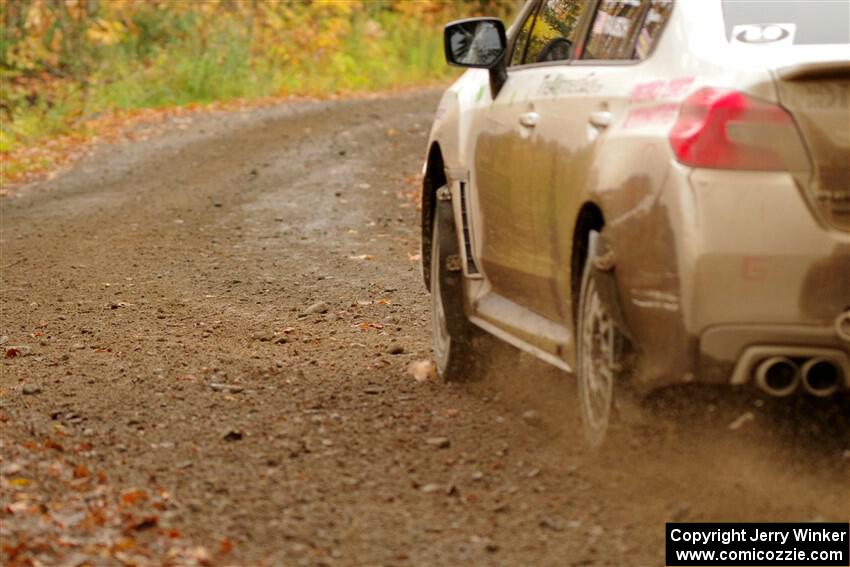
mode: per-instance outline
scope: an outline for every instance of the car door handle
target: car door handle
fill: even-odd
[[[607,111],[598,111],[592,113],[589,118],[589,123],[595,128],[601,130],[607,128],[611,124],[612,118],[612,114]]]
[[[538,124],[539,118],[538,113],[534,112],[529,112],[519,115],[519,122],[523,127],[530,128],[534,128]]]

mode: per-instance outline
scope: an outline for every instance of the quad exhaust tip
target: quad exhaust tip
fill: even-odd
[[[797,388],[801,381],[801,372],[799,366],[789,358],[778,356],[767,358],[757,366],[755,379],[758,386],[764,391],[772,396],[781,397],[787,396],[793,393]]]
[[[832,359],[824,357],[814,357],[806,361],[801,367],[789,358],[781,356],[773,356],[762,361],[756,368],[755,379],[757,386],[765,392],[776,397],[784,397],[790,395],[801,385],[807,393],[816,397],[827,397],[836,393],[840,388],[844,380],[842,368]]]
[[[831,395],[838,391],[843,377],[841,369],[831,360],[821,357],[816,357],[807,361],[803,366],[801,371],[803,388],[810,394],[819,397],[826,397]]]

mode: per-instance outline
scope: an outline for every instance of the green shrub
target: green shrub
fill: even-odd
[[[451,19],[484,11],[497,12],[515,4],[515,0],[410,0],[283,0],[176,2],[125,2],[117,0],[106,2],[18,0],[0,3],[0,19],[4,24],[0,37],[0,118],[0,152],[7,152],[65,133],[85,133],[84,122],[105,112],[164,107],[276,95],[320,95],[345,91],[381,90],[447,79],[457,72],[445,65],[442,52],[442,24]]]

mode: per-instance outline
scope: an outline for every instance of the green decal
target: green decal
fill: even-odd
[[[478,102],[481,100],[484,94],[485,90],[485,86],[483,85],[482,85],[479,90],[476,96],[475,101]]]

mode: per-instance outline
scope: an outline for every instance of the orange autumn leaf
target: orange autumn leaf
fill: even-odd
[[[143,531],[152,528],[157,527],[159,522],[159,517],[154,515],[146,516],[140,519],[130,521],[125,528],[125,532],[130,530],[139,531]]]
[[[47,449],[51,449],[62,452],[64,451],[64,447],[59,443],[48,438],[43,442],[43,447]]]
[[[122,504],[127,505],[133,505],[147,500],[148,496],[143,490],[139,489],[132,489],[134,490],[125,491],[121,496],[121,500]]]
[[[136,543],[134,539],[127,537],[122,537],[117,539],[113,545],[113,551],[125,551],[133,549],[136,547]]]

